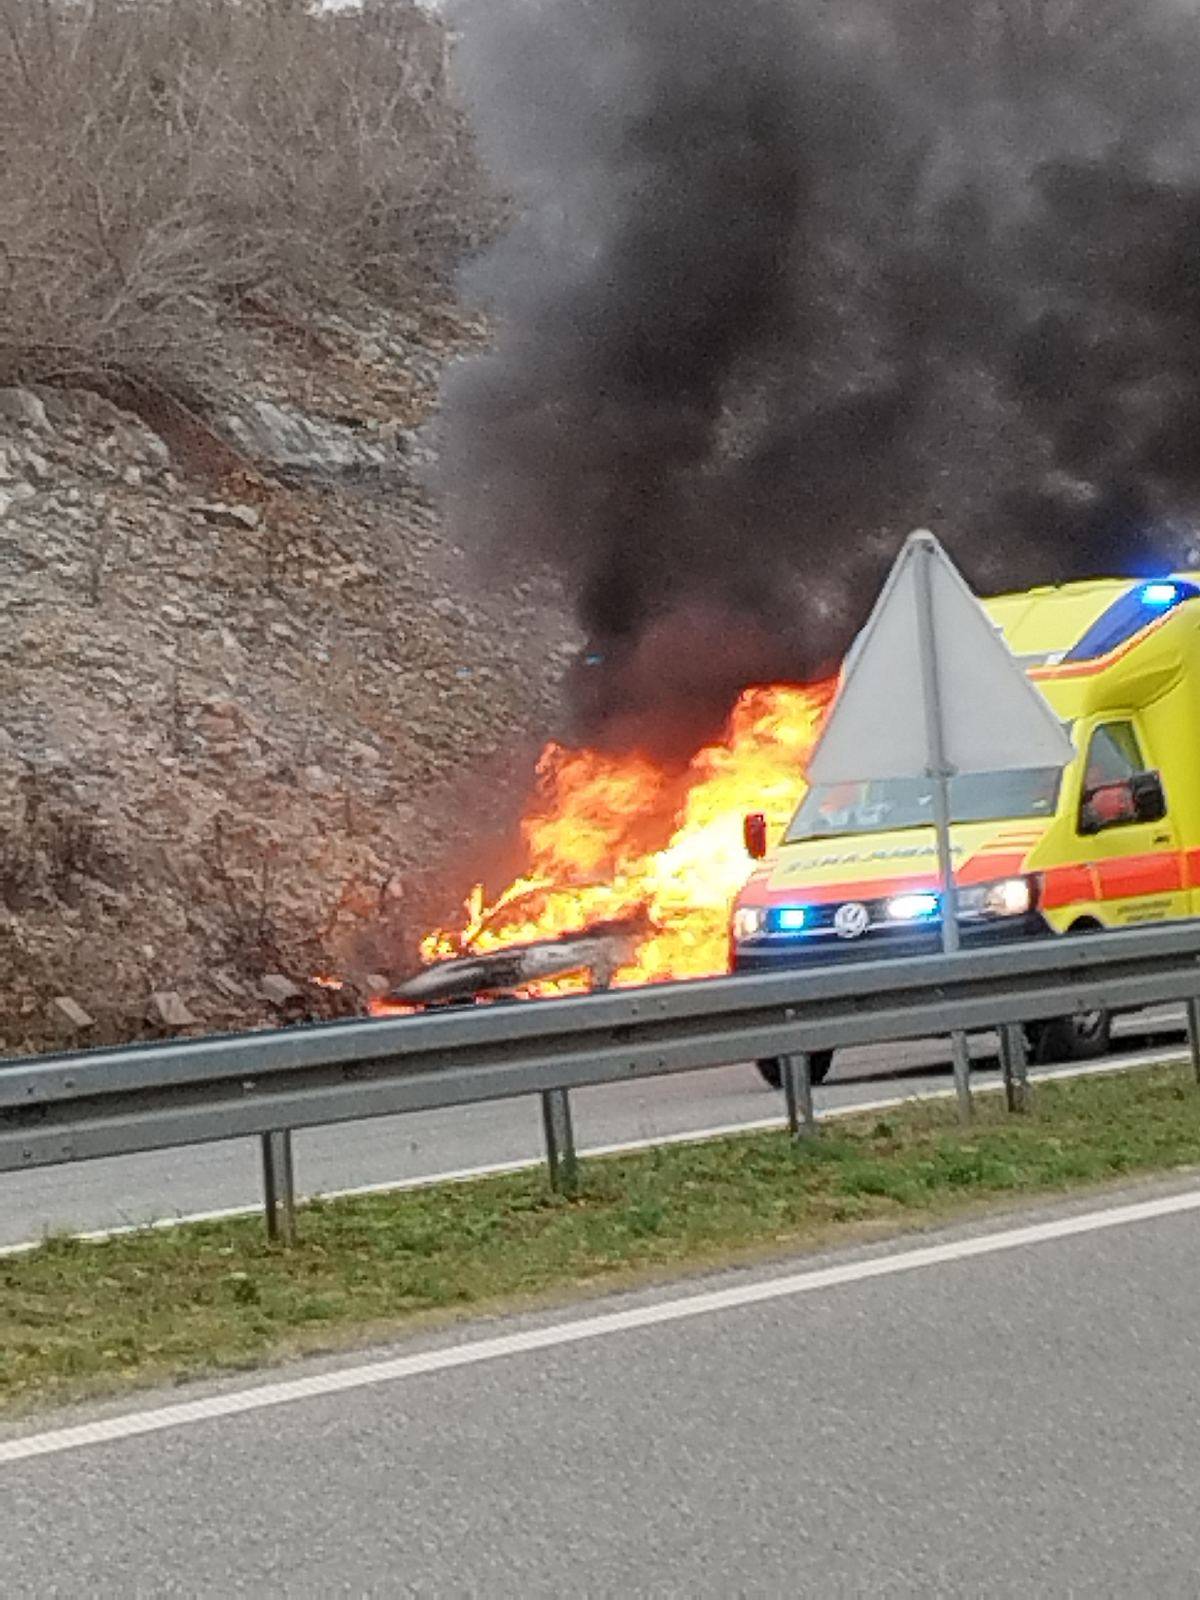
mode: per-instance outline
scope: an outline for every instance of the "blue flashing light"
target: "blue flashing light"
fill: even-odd
[[[808,908],[801,906],[789,906],[778,908],[776,915],[777,926],[781,932],[797,932],[802,930],[806,925],[808,918]]]
[[[888,914],[891,919],[898,921],[914,921],[927,920],[937,916],[940,908],[939,898],[936,894],[919,892],[899,895],[888,902]]]
[[[1095,660],[1110,653],[1182,605],[1200,598],[1200,587],[1185,579],[1156,579],[1142,582],[1127,590],[1101,614],[1063,658],[1064,662]]]

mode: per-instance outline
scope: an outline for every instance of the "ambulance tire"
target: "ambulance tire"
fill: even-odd
[[[819,1085],[825,1080],[831,1068],[833,1055],[831,1050],[812,1052],[809,1058],[810,1068],[810,1080],[813,1085]],[[778,1090],[782,1088],[782,1063],[779,1057],[760,1058],[756,1063],[758,1071],[769,1087]]]
[[[1107,1010],[1097,1010],[1026,1024],[1026,1032],[1030,1061],[1037,1065],[1093,1059],[1106,1055],[1111,1047],[1111,1015]],[[1068,930],[1072,935],[1103,931],[1102,925],[1090,919],[1081,919]]]
[[[1040,1065],[1092,1059],[1108,1054],[1111,1045],[1111,1015],[1108,1011],[1096,1010],[1073,1016],[1066,1016],[1026,1025],[1031,1062]]]

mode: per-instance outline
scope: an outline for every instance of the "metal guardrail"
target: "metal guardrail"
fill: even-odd
[[[8,1061],[0,1064],[0,1173],[255,1135],[262,1139],[268,1227],[287,1236],[293,1228],[292,1129],[540,1094],[552,1178],[569,1186],[576,1168],[568,1099],[570,1089],[779,1056],[793,1131],[813,1128],[808,1056],[814,1051],[999,1027],[1010,1105],[1018,1109],[1024,1096],[1020,1023],[1095,1009],[1133,1009],[1169,1001],[1187,1002],[1193,1057],[1200,1077],[1200,919],[1149,928],[1054,939],[979,951],[619,990],[573,998],[386,1019],[343,1022]]]

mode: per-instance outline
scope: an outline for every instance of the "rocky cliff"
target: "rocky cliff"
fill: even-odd
[[[361,299],[319,315],[265,302],[246,308],[237,326],[243,382],[194,406],[144,390],[83,391],[44,385],[0,390],[0,1029],[7,1051],[135,1037],[148,1029],[224,1028],[358,1004],[371,976],[412,969],[418,932],[449,910],[469,873],[468,840],[512,822],[536,746],[560,722],[560,681],[579,645],[554,582],[537,572],[490,575],[447,540],[421,487],[422,433],[443,364],[481,339],[481,328],[447,307],[400,315]],[[308,983],[319,972],[350,979],[341,996]]]

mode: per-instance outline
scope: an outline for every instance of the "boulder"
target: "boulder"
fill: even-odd
[[[187,1008],[178,993],[171,991],[160,991],[152,994],[147,1007],[147,1020],[154,1026],[170,1030],[189,1028],[197,1025],[197,1020]]]
[[[276,1007],[281,1009],[293,1006],[303,1001],[305,997],[301,989],[283,974],[271,973],[263,977],[260,982],[260,991],[266,1000]]]
[[[49,429],[49,421],[44,403],[30,390],[18,387],[0,388],[0,419],[42,432]]]
[[[69,996],[58,996],[52,1000],[48,1009],[51,1022],[58,1032],[65,1035],[76,1035],[87,1031],[95,1026],[95,1020],[79,1003]]]

